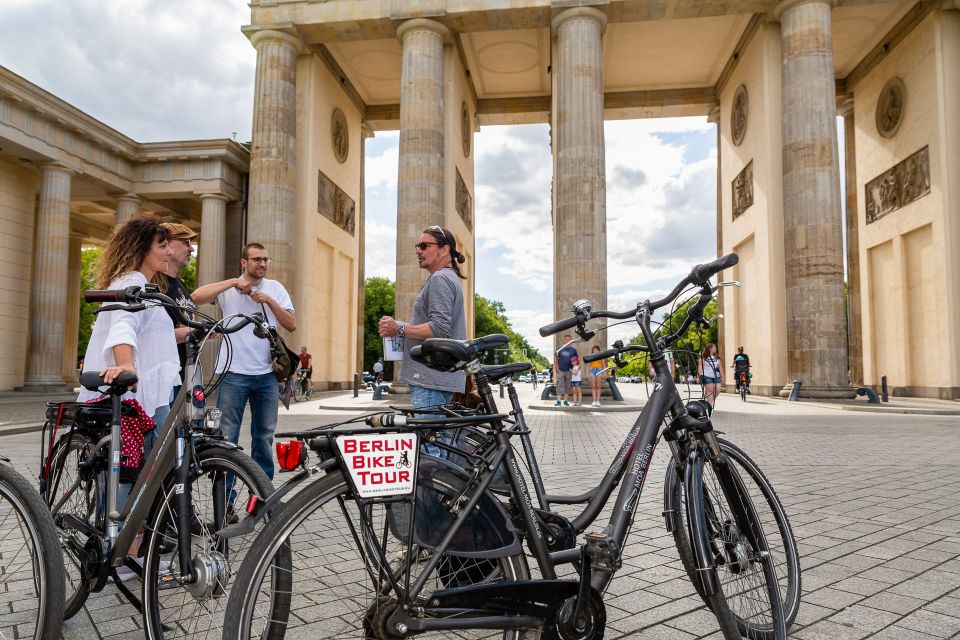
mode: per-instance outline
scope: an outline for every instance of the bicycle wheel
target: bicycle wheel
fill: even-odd
[[[63,561],[58,550],[59,544],[54,524],[48,508],[37,491],[28,481],[0,462],[0,579],[5,596],[10,596],[8,608],[0,619],[0,640],[31,638],[35,640],[55,640],[59,638],[63,622],[64,582]]]
[[[372,630],[382,623],[396,604],[393,592],[381,586],[380,576],[390,570],[402,586],[407,576],[403,572],[407,549],[393,534],[390,521],[397,516],[386,503],[372,503],[362,514],[351,496],[349,486],[340,472],[334,472],[310,484],[286,504],[277,518],[271,520],[257,538],[239,571],[227,607],[224,640],[235,640],[268,637],[278,626],[300,637],[318,639],[371,639],[379,636]],[[445,556],[428,580],[420,601],[426,603],[432,591],[459,585],[528,579],[529,573],[523,552],[513,556],[477,561]],[[289,617],[270,619],[271,601],[281,589],[271,582],[277,574],[275,558],[286,543],[292,551],[293,588]],[[470,630],[421,633],[417,638],[506,638],[512,640],[532,640],[540,637],[540,630]],[[418,475],[418,495],[425,486],[441,497],[456,496],[462,481],[444,470],[430,475]],[[416,580],[431,556],[429,549],[413,547],[409,579]],[[380,569],[370,555],[372,545],[382,548],[390,566]],[[361,518],[366,518],[369,528],[361,528]]]
[[[311,387],[308,383],[306,386],[305,384],[304,395],[304,399],[306,400],[310,400],[312,396],[312,385]]]
[[[264,501],[275,489],[258,465],[239,450],[210,446],[197,451],[190,477],[192,506],[191,525],[192,570],[198,578],[193,584],[184,584],[179,558],[177,518],[177,499],[173,470],[169,473],[149,519],[143,580],[144,626],[148,638],[152,640],[189,637],[221,638],[223,617],[232,575],[249,549],[255,534],[223,540],[214,533],[243,515],[250,494]],[[223,517],[217,522],[214,511],[214,500],[222,501]]]
[[[729,615],[735,623],[736,635],[731,637],[770,640],[786,640],[786,626],[774,566],[765,533],[745,486],[740,479],[735,466],[707,458],[705,446],[698,455],[692,456],[685,486],[687,529],[692,542],[699,532],[703,537],[698,544],[711,558],[719,582],[717,592],[710,595],[705,588],[701,593],[718,619]]]
[[[94,460],[95,456],[94,443],[85,433],[75,432],[61,437],[51,455],[51,469],[44,497],[61,537],[59,544],[62,554],[64,569],[65,597],[63,619],[70,619],[83,607],[89,595],[89,588],[84,578],[83,561],[83,550],[90,534],[79,526],[83,524],[99,529],[102,524],[102,501],[105,495],[104,479]]]
[[[745,385],[741,385],[740,390],[740,394],[742,402],[746,402],[747,388]]]
[[[299,402],[304,399],[305,393],[303,382],[299,380],[294,384],[293,397],[295,402]]]
[[[790,628],[798,615],[801,592],[801,570],[797,545],[785,510],[771,484],[753,460],[742,450],[727,440],[719,439],[721,451],[727,455],[732,465],[736,468],[743,483],[752,500],[753,505],[764,531],[776,574],[783,605],[783,612],[786,628]],[[687,534],[686,515],[682,509],[677,509],[676,513],[680,519],[673,532],[677,548],[686,572],[703,598],[702,583],[696,577],[695,565]],[[670,463],[665,483],[673,494],[673,505],[680,505],[682,488]],[[747,625],[742,621],[738,623],[744,631]]]

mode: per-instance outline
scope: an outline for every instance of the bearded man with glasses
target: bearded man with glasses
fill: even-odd
[[[269,341],[254,336],[252,324],[231,335],[232,357],[228,364],[225,345],[221,344],[216,371],[226,371],[218,390],[217,406],[222,411],[221,426],[224,433],[233,443],[237,444],[244,411],[249,400],[251,411],[251,455],[272,481],[274,473],[274,462],[272,443],[277,421],[279,393],[278,382],[272,367]],[[297,326],[292,300],[282,284],[265,277],[270,260],[264,246],[258,243],[250,243],[243,247],[240,261],[242,272],[240,276],[200,287],[191,296],[197,305],[214,302],[221,307],[224,318],[239,312],[244,314],[265,313],[268,323],[294,333]],[[238,318],[227,323],[226,327],[242,321]]]
[[[410,356],[411,349],[429,338],[467,339],[463,293],[460,283],[464,276],[459,267],[466,259],[457,249],[456,239],[450,231],[435,225],[422,231],[415,246],[419,267],[428,271],[430,275],[422,286],[415,301],[410,322],[401,322],[389,316],[381,317],[378,328],[381,337],[403,337],[403,356],[400,379],[409,385],[411,402],[415,408],[429,408],[450,402],[454,393],[464,393],[466,380],[464,371],[450,373],[433,370],[413,360]],[[442,449],[428,444],[423,449],[430,454],[445,457]]]

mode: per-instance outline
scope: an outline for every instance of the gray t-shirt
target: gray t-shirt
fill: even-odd
[[[466,340],[466,327],[463,292],[457,274],[450,268],[443,268],[431,274],[422,287],[414,304],[413,313],[410,324],[416,325],[428,323],[434,337]],[[461,371],[450,373],[442,372],[431,369],[413,360],[410,356],[411,349],[423,341],[406,338],[404,342],[404,352],[400,377],[405,383],[431,389],[463,393],[465,389],[465,373]]]

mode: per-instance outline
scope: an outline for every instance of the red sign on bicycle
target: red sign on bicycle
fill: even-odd
[[[347,435],[337,438],[337,444],[343,461],[348,469],[355,488],[361,498],[407,495],[413,491],[417,460],[418,444],[418,435],[413,433],[378,433],[370,434]]]

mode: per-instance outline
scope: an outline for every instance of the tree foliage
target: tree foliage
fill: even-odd
[[[365,279],[364,318],[364,371],[372,372],[373,365],[383,354],[382,338],[378,335],[378,321],[384,315],[393,316],[395,311],[395,284],[390,279],[379,277]],[[384,379],[392,379],[392,362],[384,362]]]
[[[94,311],[98,305],[94,303],[87,303],[83,301],[82,292],[89,289],[97,289],[94,269],[101,252],[101,248],[88,248],[81,251],[81,279],[80,288],[81,292],[80,303],[80,317],[78,331],[78,352],[76,356],[78,360],[84,356],[92,331],[93,324],[96,317]]]
[[[708,330],[692,324],[680,339],[671,347],[678,374],[692,373],[696,375],[699,357],[707,343],[718,343],[718,331],[716,322],[712,322]],[[678,306],[672,315],[665,312],[661,319],[663,326],[655,332],[657,337],[667,336],[677,331],[687,317],[687,309],[697,301],[695,297]],[[641,354],[632,359],[630,363],[618,372],[618,376],[647,376],[648,354]],[[714,298],[705,308],[704,317],[710,320],[717,315],[717,302]],[[630,339],[630,344],[643,344],[643,337],[639,334]]]

